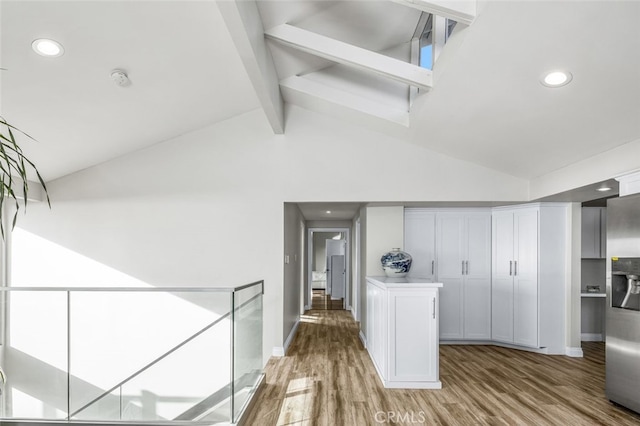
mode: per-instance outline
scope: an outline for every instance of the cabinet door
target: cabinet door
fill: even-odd
[[[404,250],[412,256],[412,265],[408,275],[410,277],[428,278],[433,279],[435,276],[434,272],[435,268],[435,213],[405,210]]]
[[[366,322],[366,338],[367,348],[370,354],[373,356],[374,341],[375,339],[374,334],[374,324],[373,320],[374,314],[374,305],[375,291],[376,287],[374,285],[367,282],[366,293],[366,311],[367,315]]]
[[[464,307],[463,311],[464,323],[464,339],[491,339],[491,215],[487,214],[472,214],[466,217],[466,259],[463,291]]]
[[[387,327],[387,318],[385,306],[386,291],[376,287],[375,291],[373,315],[374,329],[374,357],[383,377],[387,377],[386,364]]]
[[[582,225],[581,240],[582,258],[600,258],[601,246],[601,235],[600,231],[601,225],[601,209],[596,207],[584,207],[582,210]]]
[[[514,216],[515,263],[513,272],[514,278],[514,343],[534,347],[538,347],[538,209],[515,211]]]
[[[601,208],[600,215],[600,258],[607,258],[607,252],[606,247],[607,243],[606,228],[607,230],[606,222],[606,218],[607,212],[606,208]]]
[[[513,280],[514,230],[514,220],[512,212],[497,211],[492,214],[492,287],[491,291],[492,297],[491,305],[492,309],[492,339],[497,341],[513,343],[514,298]]]
[[[460,214],[441,213],[437,215],[436,227],[437,273],[437,281],[444,283],[440,293],[440,339],[463,339],[463,295],[464,247],[464,216]]]
[[[436,312],[437,306],[437,300],[435,291],[397,289],[399,290],[389,290],[389,335],[395,337],[390,341],[389,350],[389,381],[436,381],[438,377],[438,344]]]

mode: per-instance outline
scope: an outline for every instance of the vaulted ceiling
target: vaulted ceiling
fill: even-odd
[[[422,90],[410,103],[410,85],[398,81],[394,63],[382,61],[379,72],[363,67],[360,59],[342,61],[313,51],[307,39],[316,35],[329,40],[329,51],[340,54],[337,43],[383,56],[408,63],[410,59],[410,42],[422,11],[418,6],[424,1],[307,1],[299,0],[231,1],[1,1],[2,114],[41,142],[25,149],[49,180],[261,107],[276,133],[285,132],[282,103],[294,104],[390,134],[411,143],[529,180],[640,138],[640,1],[538,1],[532,2],[472,1],[475,12],[468,25],[458,26],[434,66],[431,90]],[[39,57],[30,48],[32,40],[43,37],[55,38],[65,46],[65,55],[56,59]],[[541,75],[552,69],[566,69],[574,75],[571,83],[561,88],[545,88],[540,82]],[[114,85],[109,73],[116,68],[126,70],[133,84],[125,88]],[[294,31],[291,40],[283,42],[285,32]],[[263,53],[252,48],[260,43]]]

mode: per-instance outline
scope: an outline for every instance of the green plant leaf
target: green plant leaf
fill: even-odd
[[[7,122],[5,118],[0,116],[0,156],[0,232],[3,238],[5,237],[5,230],[3,217],[6,200],[10,200],[15,207],[15,211],[12,220],[12,229],[14,229],[17,222],[17,218],[20,207],[19,197],[15,194],[19,187],[23,201],[26,212],[28,202],[29,183],[28,178],[29,171],[34,173],[42,187],[47,200],[48,207],[51,207],[51,201],[44,180],[33,162],[26,157],[18,143],[15,134],[18,133],[26,137],[35,141],[35,139],[21,130]],[[16,180],[17,176],[21,180]]]

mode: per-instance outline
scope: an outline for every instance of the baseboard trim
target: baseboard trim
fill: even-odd
[[[580,358],[585,357],[583,353],[582,348],[578,347],[566,347],[566,350],[565,355],[569,356],[570,357],[575,357]]]
[[[488,340],[439,340],[440,345],[489,345],[496,346],[542,354],[549,355],[566,355],[566,348],[534,347],[522,346],[514,344],[503,342]]]
[[[288,336],[284,343],[284,355],[286,355],[286,353],[290,345],[294,338],[298,328],[300,321],[300,319],[298,318],[291,330],[291,331]]]
[[[359,337],[364,347],[367,348],[367,343],[366,338],[361,330],[359,333]]]
[[[581,333],[581,341],[596,342],[600,342],[604,341],[602,333]]]
[[[285,351],[284,347],[280,346],[278,347],[273,347],[272,352],[272,356],[277,357],[281,357],[285,356]]]

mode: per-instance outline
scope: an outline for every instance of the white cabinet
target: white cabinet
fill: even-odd
[[[438,307],[438,289],[442,284],[423,279],[411,279],[379,277],[367,277],[367,349],[373,361],[377,371],[385,387],[390,388],[413,388],[436,389],[442,388],[439,378]]]
[[[549,203],[494,209],[492,223],[492,340],[537,348],[543,347],[548,349],[548,353],[564,353],[564,314],[566,279],[566,259],[570,238],[567,227],[567,204]]]
[[[439,212],[436,217],[436,235],[437,281],[444,283],[440,295],[441,314],[440,323],[440,338],[444,340],[464,339],[469,340],[482,340],[491,338],[491,216],[488,212]]]
[[[387,376],[386,363],[386,336],[387,328],[385,323],[387,316],[387,298],[383,289],[367,282],[367,311],[368,315],[367,324],[367,347],[377,369],[381,375]]]
[[[602,207],[582,207],[582,234],[581,238],[582,250],[581,258],[606,258],[606,208]]]
[[[404,250],[412,256],[412,264],[408,276],[413,277],[435,279],[435,213],[423,211],[422,209],[406,209],[405,214],[404,237]]]

